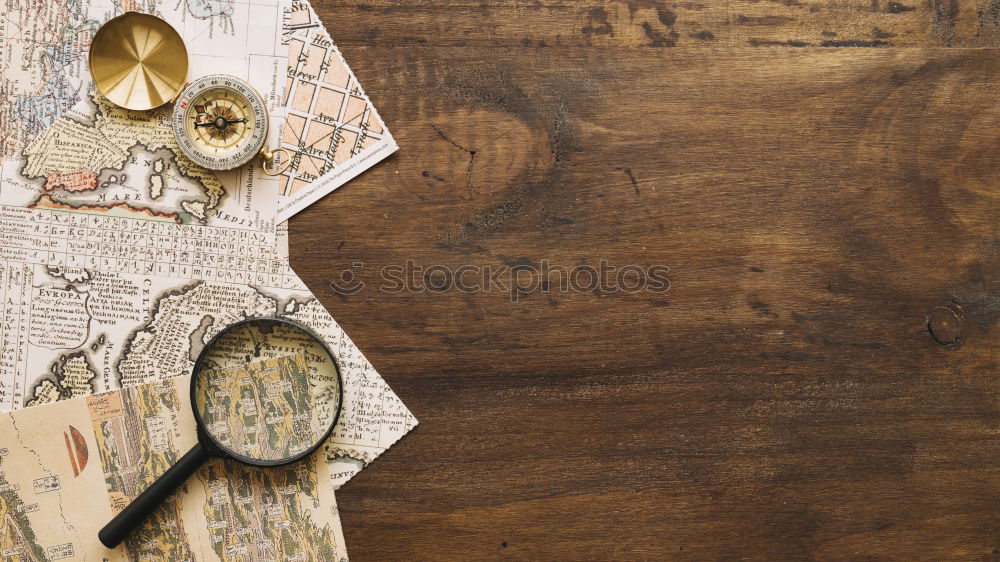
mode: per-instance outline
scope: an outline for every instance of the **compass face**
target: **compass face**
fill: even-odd
[[[268,124],[266,107],[261,97],[250,84],[240,79],[224,75],[210,75],[199,79],[186,88],[178,98],[172,118],[174,133],[182,150],[192,161],[205,168],[216,170],[225,170],[239,167],[254,158],[260,151],[266,138]]]

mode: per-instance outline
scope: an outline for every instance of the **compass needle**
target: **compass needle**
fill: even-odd
[[[267,134],[267,108],[263,98],[247,83],[239,78],[223,75],[210,75],[200,78],[186,87],[178,99],[184,100],[185,111],[175,111],[173,118],[174,131],[183,152],[193,161],[206,168],[217,170],[225,170],[240,167],[261,153]]]
[[[179,34],[168,23],[152,15],[130,12],[113,19],[100,28],[91,42],[89,67],[97,89],[112,102],[131,110],[148,110],[175,101],[170,117],[172,131],[183,154],[196,164],[212,170],[227,170],[237,168],[260,156],[264,173],[274,175],[283,171],[291,160],[292,151],[280,147],[272,151],[263,149],[268,135],[268,108],[264,98],[245,79],[221,74],[205,75],[186,85],[188,65],[187,50]],[[288,156],[276,168],[275,150]]]

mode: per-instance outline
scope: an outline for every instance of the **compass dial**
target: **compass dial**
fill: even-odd
[[[254,158],[260,151],[266,138],[268,125],[266,108],[262,98],[249,83],[234,77],[223,75],[210,75],[199,79],[186,88],[178,98],[173,115],[173,129],[182,151],[198,165],[215,170],[224,170],[239,167]]]

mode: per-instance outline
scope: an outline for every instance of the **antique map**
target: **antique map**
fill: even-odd
[[[130,9],[157,14],[181,32],[191,56],[189,78],[224,69],[255,84],[283,124],[287,105],[304,98],[285,97],[282,75],[295,65],[290,87],[312,80],[320,93],[336,53],[308,4],[289,5],[283,0],[6,0],[0,4],[0,410],[15,410],[0,417],[0,560],[121,558],[123,551],[130,559],[188,558],[322,560],[345,558],[332,492],[415,426],[417,421],[287,264],[287,225],[276,225],[277,181],[245,168],[215,177],[189,165],[164,132],[164,111],[137,114],[112,107],[91,90],[85,53],[99,24]],[[229,323],[255,316],[286,316],[310,327],[332,349],[343,371],[344,399],[340,420],[313,470],[301,464],[290,472],[247,475],[239,464],[213,463],[157,516],[157,532],[114,552],[97,552],[96,530],[192,442],[185,378],[204,344]],[[294,170],[300,180],[319,170],[318,180],[345,171],[344,181],[378,159],[364,160],[379,146],[395,146],[373,109],[355,119],[344,112],[332,117],[321,105],[299,106],[301,117],[319,124],[334,118],[332,151],[309,153],[328,162],[299,162]],[[353,76],[343,83],[344,105],[370,107]],[[310,53],[324,46],[320,74],[309,75]],[[281,355],[281,344],[266,341],[262,351],[268,358]],[[298,36],[303,48],[292,63],[286,55]],[[339,147],[352,145],[349,158]]]
[[[305,325],[322,337],[339,361],[344,384],[344,402],[340,420],[335,431],[341,441],[328,451],[331,462],[338,465],[338,486],[414,427],[417,422],[315,297],[299,284],[289,287],[176,278],[8,261],[0,263],[3,305],[0,309],[0,408],[10,410],[188,374],[206,342],[225,326],[248,317],[284,316]],[[260,351],[267,358],[281,355],[284,341],[264,340]]]
[[[274,232],[277,180],[261,173],[252,166],[216,175],[190,163],[176,145],[168,120],[172,107],[168,105],[151,112],[135,112],[116,107],[94,92],[86,69],[86,51],[90,38],[101,23],[130,9],[159,15],[181,32],[188,49],[190,78],[221,70],[248,80],[260,91],[279,121],[284,84],[280,77],[287,65],[287,48],[280,40],[280,21],[285,8],[284,0],[227,0],[212,2],[189,0],[81,0],[69,3],[10,0],[0,7],[0,204],[59,209],[140,219]]]
[[[319,454],[285,467],[265,470],[223,460],[210,460],[118,549],[107,550],[96,539],[98,529],[191,447],[197,439],[188,394],[188,377],[180,377],[89,397],[0,415],[0,554],[6,560],[345,560],[347,556],[332,487],[323,484],[330,479],[330,467]]]
[[[295,0],[286,12],[283,31],[288,47],[288,72],[284,90],[286,115],[279,145],[296,152],[290,168],[281,178],[278,220],[283,221],[358,175],[394,152],[397,145],[308,1]]]
[[[318,456],[326,461],[318,485],[326,491],[340,486],[416,425],[415,419],[315,298],[303,289],[104,272],[99,270],[24,264],[5,272],[5,281],[22,290],[5,290],[1,335],[0,370],[7,409],[27,405],[40,406],[17,411],[34,412],[50,401],[68,409],[81,400],[63,400],[113,388],[141,388],[136,398],[146,409],[121,409],[121,416],[95,416],[104,425],[98,439],[114,439],[120,452],[145,447],[143,439],[126,433],[142,426],[155,433],[147,448],[165,452],[172,426],[190,418],[190,410],[180,415],[157,413],[164,404],[174,404],[174,398],[141,401],[142,397],[155,395],[165,379],[186,389],[178,395],[186,398],[187,375],[203,346],[219,329],[248,316],[286,315],[319,333],[338,359],[344,380],[344,404],[332,437]],[[107,466],[109,502],[119,507],[142,488],[135,475],[159,469],[123,463],[118,470]],[[263,341],[261,348],[265,359],[288,354],[283,341]],[[64,431],[65,448],[81,451],[75,432],[83,429],[79,423]],[[81,470],[86,461],[73,452],[66,469]],[[173,458],[169,455],[150,459],[160,469]],[[197,529],[216,529],[208,519],[202,525],[189,524],[191,534]],[[139,458],[135,451],[116,453],[122,460]],[[260,508],[243,500],[232,500],[249,511]],[[237,482],[220,475],[218,485],[236,486]],[[188,513],[191,508],[174,506],[174,513]],[[191,545],[210,544],[192,538]],[[179,529],[178,524],[164,522],[170,529]],[[43,428],[55,428],[51,422],[40,423]],[[272,490],[266,481],[260,489]],[[22,461],[11,461],[20,468]]]
[[[133,112],[117,107],[91,88],[84,104],[61,117],[29,144],[24,153],[26,162],[22,172],[23,177],[44,182],[43,189],[30,205],[37,207],[126,216],[142,213],[144,218],[186,224],[215,224],[230,217],[235,226],[263,230],[271,228],[273,219],[265,209],[256,209],[250,214],[231,215],[222,204],[227,195],[219,178],[212,172],[196,165],[182,153],[169,126],[170,107],[144,112]],[[263,196],[252,200],[259,204],[268,202]]]

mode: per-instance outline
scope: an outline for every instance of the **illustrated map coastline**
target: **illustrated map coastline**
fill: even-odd
[[[140,11],[162,17],[183,35],[188,52],[190,77],[215,72],[220,68],[253,84],[263,95],[276,119],[281,117],[287,50],[281,39],[281,17],[287,7],[286,0],[97,0],[45,1],[9,0],[0,7],[0,200],[4,205],[60,209],[138,219],[274,232],[277,201],[277,179],[262,174],[251,165],[217,175],[194,166],[179,150],[169,125],[170,104],[149,112],[130,111],[114,106],[94,92],[85,61],[89,43],[100,24],[127,11]]]

